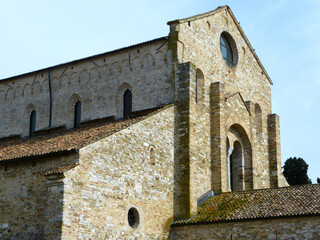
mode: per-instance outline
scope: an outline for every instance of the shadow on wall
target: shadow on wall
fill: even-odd
[[[1,185],[0,198],[0,239],[61,239],[62,235],[63,211],[63,207],[65,195],[64,176],[64,172],[70,169],[70,166],[77,166],[79,157],[77,152],[75,155],[72,154],[70,159],[66,154],[62,159],[68,159],[69,163],[64,160],[59,162],[59,157],[48,158],[44,159],[43,157],[35,159],[35,158],[19,162],[5,164],[4,172],[0,178]]]

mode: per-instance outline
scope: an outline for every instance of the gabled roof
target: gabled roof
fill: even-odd
[[[183,23],[196,20],[199,19],[214,15],[222,11],[228,11],[233,20],[234,23],[238,29],[241,35],[247,44],[251,52],[256,60],[258,64],[261,68],[264,74],[267,78],[270,84],[273,85],[273,83],[267,72],[261,62],[251,44],[244,33],[240,25],[229,6],[225,5],[226,6],[221,6],[212,11],[197,15],[182,19],[178,19],[171,21],[170,20],[167,24],[169,25],[177,23]]]
[[[320,215],[320,184],[316,184],[312,185],[306,185],[264,189],[247,191],[231,192],[221,194],[210,198],[200,206],[197,214],[191,219],[175,221],[172,225],[200,224],[242,220],[249,220],[270,218],[291,217],[316,215]]]
[[[163,37],[162,37],[147,41],[135,44],[125,47],[117,49],[102,53],[94,55],[79,59],[59,64],[45,68],[25,73],[9,77],[2,79],[0,79],[0,82],[10,80],[21,77],[25,77],[29,75],[35,74],[46,71],[46,72],[54,70],[57,68],[65,66],[72,64],[78,63],[82,61],[91,60],[97,57],[107,56],[113,54],[123,51],[138,47],[141,47],[148,44],[157,42],[158,41],[162,41],[166,42],[167,41],[167,37],[165,36]]]
[[[161,107],[151,109],[147,109],[139,112],[133,112],[134,117],[125,120],[121,120],[110,122],[100,123],[91,125],[77,129],[66,130],[54,133],[21,139],[11,139],[0,142],[0,165],[12,161],[20,161],[37,156],[52,156],[53,153],[60,154],[70,153],[92,143],[128,127],[161,111],[167,106]]]

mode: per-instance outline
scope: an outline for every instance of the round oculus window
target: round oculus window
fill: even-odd
[[[140,222],[140,219],[138,210],[135,208],[130,208],[128,212],[128,221],[129,225],[133,228],[137,228]]]
[[[233,39],[229,33],[224,32],[221,34],[220,41],[220,47],[223,58],[229,67],[232,67],[236,65],[238,57],[237,54],[237,50],[236,45]]]

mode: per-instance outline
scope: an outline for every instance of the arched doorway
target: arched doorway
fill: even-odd
[[[238,124],[233,124],[229,129],[227,140],[227,169],[227,177],[228,191],[234,191],[249,190],[253,188],[252,165],[252,155],[251,144],[247,135],[245,131],[242,126]]]

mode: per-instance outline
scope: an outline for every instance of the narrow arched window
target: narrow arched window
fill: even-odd
[[[199,69],[197,69],[196,72],[196,88],[195,90],[196,94],[195,98],[196,102],[197,103],[202,100],[204,85],[204,77],[203,72]]]
[[[132,94],[130,90],[128,89],[126,89],[123,95],[123,103],[124,105],[123,110],[124,108],[123,114],[123,118],[129,118],[132,111]]]
[[[261,108],[259,104],[255,104],[255,119],[256,133],[257,137],[261,137],[262,133],[262,113]]]
[[[74,118],[74,128],[76,128],[80,127],[81,117],[81,102],[79,101],[77,101],[75,105]]]
[[[29,131],[29,136],[33,136],[35,131],[36,125],[36,111],[34,110],[32,110],[30,114],[30,118]]]

